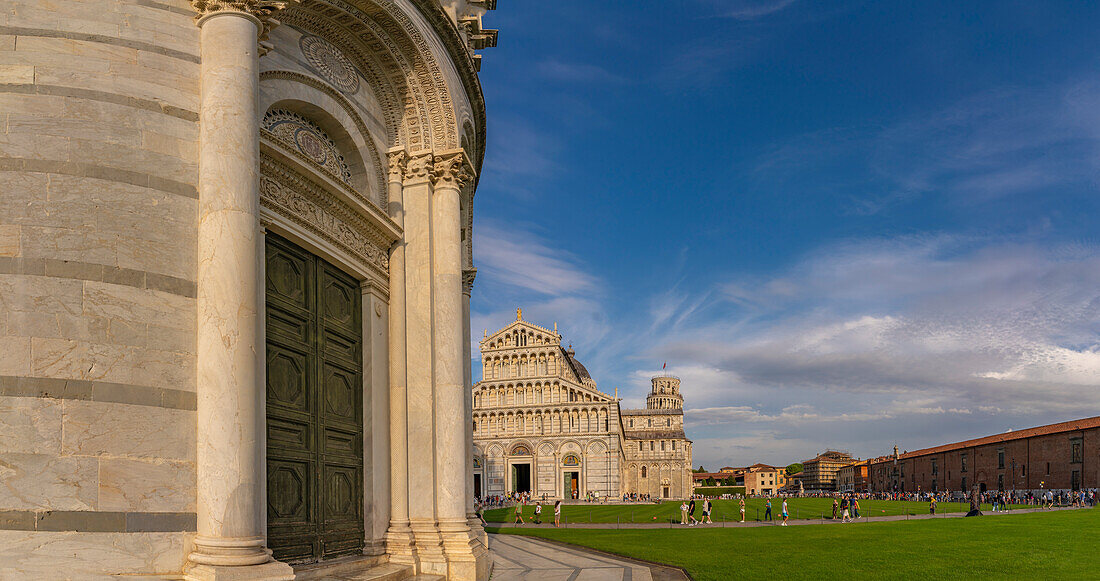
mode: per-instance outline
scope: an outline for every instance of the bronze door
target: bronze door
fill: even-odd
[[[277,559],[296,564],[360,553],[365,541],[362,508],[363,440],[363,401],[361,294],[358,282],[333,266],[283,238],[268,233],[265,252],[266,324],[266,369],[268,544]]]

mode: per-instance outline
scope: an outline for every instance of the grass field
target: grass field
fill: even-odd
[[[752,578],[783,579],[983,579],[1100,579],[1100,551],[1096,548],[1100,526],[1100,509],[1076,510],[962,518],[785,527],[638,529],[486,529],[492,532],[536,536],[584,546],[616,554],[683,567],[698,581]]]
[[[668,523],[671,518],[678,523],[680,518],[679,501],[672,501],[659,504],[569,504],[562,507],[563,522],[572,523],[651,523],[655,522]],[[885,516],[928,513],[928,502],[860,500],[861,516]],[[793,498],[787,500],[791,519],[815,519],[831,517],[832,500],[828,498]],[[712,520],[736,521],[740,519],[737,500],[713,500]],[[514,507],[485,510],[484,517],[487,522],[514,522]],[[763,520],[765,512],[765,500],[753,498],[746,501],[746,520]],[[939,503],[936,513],[965,512],[969,510],[968,503]],[[553,503],[544,505],[542,519],[553,521]],[[523,508],[524,519],[528,519],[534,515],[534,505],[528,505]],[[782,500],[773,499],[773,516],[780,513]],[[701,507],[696,507],[696,518],[701,517]],[[983,512],[992,508],[988,505],[983,505]]]

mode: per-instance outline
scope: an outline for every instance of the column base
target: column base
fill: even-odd
[[[486,549],[488,549],[488,534],[485,530],[481,520],[476,514],[470,513],[467,517],[467,522],[469,527],[471,539],[475,540],[481,544]]]
[[[411,530],[407,522],[402,523],[392,523],[386,534],[385,541],[385,551],[389,556],[390,562],[401,564],[416,565],[416,551]]]
[[[415,547],[418,573],[439,575],[448,576],[447,559],[444,553],[440,532],[434,521],[418,522],[412,520],[411,525]]]
[[[187,571],[184,577],[185,581],[292,581],[296,578],[291,565],[276,561],[272,561],[264,564],[244,566],[192,565]]]
[[[470,527],[466,520],[453,522],[440,522],[440,534],[447,562],[447,579],[455,581],[481,581],[488,578],[491,564],[487,549],[475,536],[475,532]]]

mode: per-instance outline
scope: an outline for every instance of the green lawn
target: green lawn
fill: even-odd
[[[679,502],[666,502],[659,504],[629,504],[625,505],[579,504],[562,505],[563,521],[570,523],[661,522],[667,524],[671,518],[678,523],[680,517]],[[884,516],[910,514],[928,514],[928,502],[860,500],[861,516]],[[791,519],[815,519],[831,517],[832,500],[827,498],[795,498],[787,500]],[[714,500],[712,520],[740,521],[737,500]],[[487,522],[514,522],[514,507],[485,510],[484,515]],[[746,520],[763,520],[765,512],[765,500],[753,498],[746,501]],[[964,512],[970,510],[967,503],[940,503],[937,507],[937,513]],[[544,505],[542,519],[552,521],[553,503]],[[528,505],[523,508],[524,518],[529,520],[534,514],[534,505]],[[780,513],[782,500],[773,500],[773,516]],[[701,506],[697,506],[696,517],[701,517]],[[983,505],[983,511],[990,510],[990,505]]]
[[[1030,579],[1100,579],[1100,551],[1096,548],[1100,525],[1100,510],[1078,510],[954,519],[875,522],[844,525],[734,528],[602,529],[488,528],[490,532],[535,536],[591,547],[602,551],[683,567],[698,581],[755,578],[778,579]]]

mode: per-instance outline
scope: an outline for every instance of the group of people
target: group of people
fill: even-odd
[[[832,509],[832,519],[836,520],[838,513],[838,508],[841,514],[841,522],[844,523],[852,522],[856,519],[861,518],[859,511],[859,501],[856,495],[852,494],[842,496],[839,500],[835,497],[833,498]]]
[[[554,514],[553,525],[556,527],[560,526],[560,522],[562,501],[557,499],[554,504]],[[524,502],[518,502],[515,506],[515,519],[514,524],[526,524],[522,514]],[[534,515],[532,519],[532,524],[542,524],[541,517],[543,506],[543,502],[538,502],[535,504]]]
[[[711,517],[712,506],[709,498],[702,499],[702,514],[700,519],[696,519],[694,515],[697,507],[696,500],[693,498],[688,501],[682,502],[680,509],[681,511],[681,524],[689,526],[694,526],[697,524],[713,524]]]

